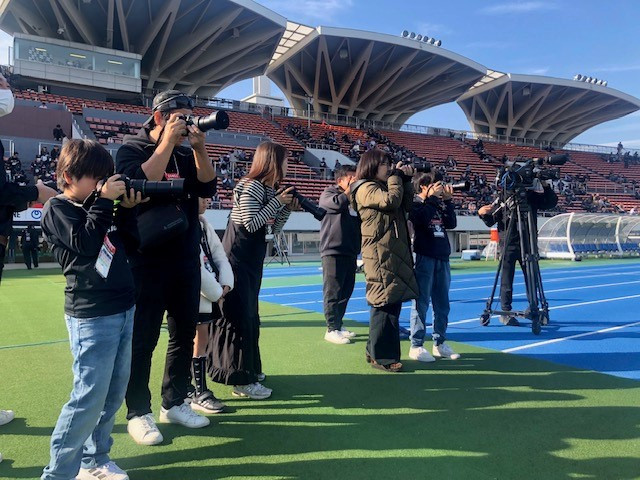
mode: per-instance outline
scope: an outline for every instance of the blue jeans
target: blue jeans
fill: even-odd
[[[89,468],[102,465],[110,461],[109,454],[113,441],[111,436],[116,414],[123,402],[130,374],[133,322],[135,306],[124,312],[108,316],[89,318],[77,318],[65,315],[73,361],[73,388],[69,401],[63,407],[52,435],[50,451],[50,463],[44,470],[41,480],[66,480],[75,479],[80,467]]]
[[[432,338],[437,345],[444,344],[448,322],[448,316],[450,311],[449,290],[451,281],[450,266],[449,260],[439,260],[434,258],[416,254],[415,274],[419,287],[419,298],[413,301],[410,322],[411,337],[411,347],[418,347],[423,346],[426,327],[426,317],[430,300],[433,308],[433,331]]]

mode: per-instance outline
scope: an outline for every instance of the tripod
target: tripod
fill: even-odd
[[[288,247],[285,234],[281,232],[273,236],[273,253],[269,259],[265,266],[267,266],[277,259],[282,266],[286,262],[290,267],[291,265],[288,255]]]
[[[480,318],[482,326],[489,326],[491,314],[505,315],[512,317],[520,316],[532,320],[532,332],[536,335],[540,334],[542,325],[548,324],[549,320],[548,303],[545,296],[539,265],[539,257],[537,241],[537,232],[535,220],[532,209],[527,200],[526,189],[519,187],[507,197],[496,212],[503,208],[503,215],[508,214],[508,224],[501,246],[502,253],[495,277],[491,294],[487,301],[485,309]],[[508,311],[496,310],[492,308],[498,282],[502,269],[507,244],[516,228],[519,235],[520,256],[523,267],[525,279],[526,295],[529,306],[526,311]]]

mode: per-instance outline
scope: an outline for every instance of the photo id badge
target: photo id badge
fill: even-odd
[[[107,279],[113,259],[116,252],[116,249],[109,239],[107,235],[105,235],[104,241],[99,253],[95,266],[96,271],[102,278]]]

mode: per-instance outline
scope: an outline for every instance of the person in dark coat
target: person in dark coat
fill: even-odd
[[[39,236],[31,224],[21,232],[21,247],[24,258],[24,263],[30,271],[32,267],[32,262],[34,268],[38,268],[39,264],[38,260],[39,242]]]

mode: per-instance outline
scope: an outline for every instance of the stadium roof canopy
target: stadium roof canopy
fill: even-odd
[[[486,74],[486,67],[455,53],[432,45],[407,38],[357,30],[327,27],[313,28],[288,21],[287,28],[266,73],[285,94],[293,107],[301,113],[307,108],[307,98],[311,99],[314,111],[353,116],[373,120],[403,123],[416,112],[438,105],[454,101]]]
[[[473,130],[477,133],[524,138],[539,141],[553,141],[564,144],[586,130],[598,124],[618,118],[640,109],[640,99],[608,87],[579,81],[540,76],[509,74],[490,70],[488,74],[458,99],[458,103],[463,110]]]
[[[90,45],[132,52],[142,55],[141,75],[147,88],[157,89],[178,88],[191,94],[214,95],[224,87],[240,80],[262,75],[271,59],[286,26],[286,19],[250,0],[0,0],[0,28],[10,34],[18,32],[42,37],[57,38]]]

